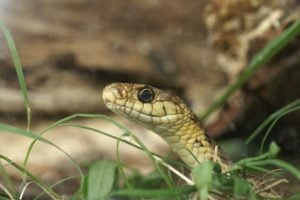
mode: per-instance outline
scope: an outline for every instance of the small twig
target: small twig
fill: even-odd
[[[279,171],[283,171],[283,170],[279,168],[280,169],[275,169],[263,174],[261,178],[263,179],[272,174],[274,174],[278,172]]]
[[[189,185],[195,185],[195,183],[190,179],[176,169],[170,165],[160,158],[156,156],[152,156],[163,165],[166,167],[175,174],[182,179]]]
[[[269,182],[271,182],[275,180],[274,178],[268,178],[270,179],[265,179],[262,181],[257,181],[255,182],[255,186],[258,188],[263,185],[265,185]]]
[[[214,150],[213,162],[217,163],[215,162],[217,162],[218,154],[218,145],[215,145]]]
[[[262,189],[256,191],[257,194],[258,192],[258,194],[264,191],[266,191],[280,184],[284,183],[288,183],[288,180],[286,179],[281,179],[277,181],[276,181]]]
[[[25,192],[25,191],[30,184],[34,182],[27,182],[24,186],[22,190],[21,189],[21,193],[19,199],[22,199]]]
[[[214,198],[210,195],[208,195],[208,199],[211,200],[215,200],[215,198]]]

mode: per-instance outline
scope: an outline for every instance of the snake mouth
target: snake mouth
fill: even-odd
[[[168,113],[167,112],[163,102],[157,102],[160,104],[157,106],[155,106],[156,103],[150,104],[152,103],[148,103],[136,102],[140,100],[134,99],[130,100],[132,101],[128,106],[125,99],[127,95],[122,88],[115,84],[110,84],[103,89],[102,97],[107,108],[114,112],[127,118],[132,120],[132,119],[141,124],[149,126],[151,125],[151,127],[164,125],[169,126],[169,124],[175,123],[181,120],[184,115],[176,112]],[[147,107],[149,109],[144,109]],[[139,106],[135,106],[138,104]]]
[[[115,104],[114,104],[111,102],[106,102],[104,101],[105,104],[108,109],[113,110]]]
[[[129,108],[125,106],[119,105],[109,101],[108,101],[105,103],[107,107],[108,108],[112,111],[127,118],[133,119],[139,123],[146,124],[148,124],[152,126],[165,124],[165,125],[179,121],[182,116],[181,114],[174,114],[162,116],[157,116],[149,114],[146,114],[133,109],[134,108]]]

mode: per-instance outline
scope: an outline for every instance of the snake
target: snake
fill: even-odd
[[[211,161],[220,165],[222,172],[227,172],[230,168],[230,161],[218,147],[210,137],[206,134],[197,117],[182,99],[168,90],[163,90],[150,85],[130,83],[111,83],[104,88],[102,94],[103,100],[107,108],[115,113],[124,117],[131,121],[135,122],[152,131],[164,139],[185,164],[192,168],[194,168],[204,161]]]
[[[222,173],[229,175],[233,165],[231,160],[220,150],[216,144],[205,132],[197,117],[193,112],[181,98],[168,90],[163,90],[150,85],[130,83],[117,83],[108,84],[102,91],[102,97],[106,107],[115,113],[124,117],[131,121],[135,122],[154,132],[163,138],[186,165],[193,169],[206,161],[211,161],[220,165]],[[253,176],[245,177],[252,187],[254,191],[258,192],[261,197],[276,199],[284,196],[267,185],[265,185],[260,177]]]

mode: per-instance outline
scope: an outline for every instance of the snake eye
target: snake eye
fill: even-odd
[[[150,89],[152,88],[145,86],[147,87],[140,88],[137,93],[138,98],[141,102],[146,103],[147,103],[151,102],[154,98],[155,95],[153,89]]]

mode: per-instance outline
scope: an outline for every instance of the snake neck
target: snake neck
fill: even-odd
[[[155,129],[153,131],[160,135],[164,139],[186,164],[193,168],[203,161],[212,161],[220,164],[223,173],[229,170],[229,161],[226,159],[224,157],[218,146],[214,145],[210,139],[205,133],[203,129],[197,121],[190,118],[184,118],[186,119],[180,120],[170,127],[166,127],[162,126]]]

